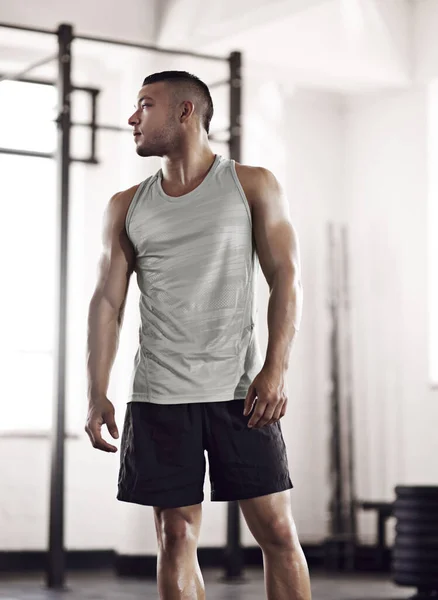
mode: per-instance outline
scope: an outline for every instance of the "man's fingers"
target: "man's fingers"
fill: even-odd
[[[119,434],[115,419],[115,415],[111,412],[104,415],[104,421],[110,434],[114,439],[118,439],[119,438]]]
[[[117,452],[117,448],[111,445],[104,440],[101,435],[101,424],[94,422],[88,425],[86,429],[92,444],[94,448],[104,451],[109,452]]]
[[[85,430],[92,444],[93,446],[95,442],[94,436],[89,427],[87,422],[85,429]]]
[[[253,428],[260,428],[271,424],[281,419],[284,415],[286,411],[287,399],[286,399],[275,404],[269,401],[262,403],[258,399],[253,415],[248,423],[248,427]]]
[[[243,413],[245,417],[246,416],[250,413],[254,403],[256,396],[256,390],[254,386],[250,385],[248,389],[247,395],[245,399],[244,405],[244,409]]]
[[[107,452],[117,452],[117,447],[110,444],[101,437],[102,424],[106,424],[108,430],[110,434],[114,439],[118,439],[119,434],[115,419],[115,412],[113,404],[106,398],[104,399],[100,398],[90,402],[85,429],[94,448]]]
[[[288,402],[288,399],[287,396],[282,406],[281,412],[280,415],[280,419],[285,416]]]
[[[287,400],[285,399],[278,406],[274,416],[275,420],[278,421],[284,416],[286,409],[286,404]]]
[[[274,406],[269,403],[268,403],[262,416],[258,422],[254,427],[255,428],[261,428],[265,426],[272,420],[275,409],[275,404]]]
[[[251,428],[256,427],[260,420],[263,416],[265,412],[266,408],[268,404],[266,401],[263,401],[259,398],[256,403],[254,408],[253,413],[248,423],[248,427]]]
[[[94,434],[94,440],[93,447],[100,450],[108,452],[117,452],[117,447],[114,446],[105,441],[102,437],[100,431],[96,434],[98,435]]]
[[[283,407],[285,403],[284,401],[279,403],[276,407],[272,417],[268,423],[265,425],[270,425],[280,420]]]

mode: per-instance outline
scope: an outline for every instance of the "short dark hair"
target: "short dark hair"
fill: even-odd
[[[214,112],[213,103],[208,86],[196,76],[186,71],[166,71],[152,74],[145,78],[143,82],[143,86],[163,81],[169,82],[172,84],[177,83],[181,83],[189,86],[198,94],[202,101],[202,106],[200,111],[200,115],[202,123],[208,134],[209,133],[210,123]]]

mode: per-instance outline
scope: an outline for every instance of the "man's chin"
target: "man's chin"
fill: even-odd
[[[160,156],[158,154],[151,149],[145,148],[141,146],[137,146],[136,148],[136,152],[139,156],[144,157]]]
[[[140,146],[137,146],[136,148],[136,152],[139,156],[144,157],[150,156],[149,152],[147,149]]]

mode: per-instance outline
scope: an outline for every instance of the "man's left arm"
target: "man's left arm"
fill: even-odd
[[[286,376],[292,344],[300,325],[302,310],[302,290],[299,245],[298,238],[290,219],[289,205],[281,187],[274,175],[266,169],[253,169],[250,191],[250,202],[252,209],[253,232],[260,265],[270,289],[267,318],[269,335],[265,361],[262,369],[250,386],[245,402],[244,414],[248,414],[256,400],[254,411],[248,423],[249,427],[259,428],[279,420],[285,413],[288,400],[286,390]]]

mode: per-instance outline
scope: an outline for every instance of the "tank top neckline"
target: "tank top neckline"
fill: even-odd
[[[170,196],[163,190],[162,183],[163,174],[161,168],[157,174],[157,186],[158,192],[161,196],[167,200],[172,202],[179,201],[193,197],[199,194],[199,193],[204,187],[212,177],[221,159],[220,155],[216,153],[213,163],[208,172],[204,178],[198,186],[193,190],[187,193],[180,196]]]

